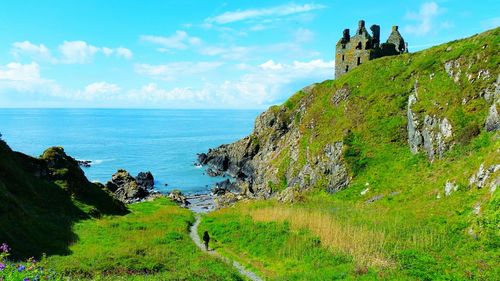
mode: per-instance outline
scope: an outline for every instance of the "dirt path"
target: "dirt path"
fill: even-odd
[[[222,256],[213,249],[205,250],[205,247],[200,238],[198,234],[198,227],[201,220],[199,215],[196,215],[195,223],[191,226],[190,231],[190,237],[199,248],[203,251],[209,254],[220,258],[226,262],[231,264],[238,270],[240,274],[245,276],[249,279],[253,281],[262,281],[262,279],[252,272],[246,269],[239,263],[237,261],[231,260]]]

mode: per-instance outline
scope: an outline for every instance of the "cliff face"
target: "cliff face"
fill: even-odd
[[[368,62],[349,73],[334,81],[330,80],[304,88],[280,106],[273,106],[257,118],[253,134],[234,143],[218,147],[200,155],[199,160],[211,175],[227,174],[235,179],[241,194],[229,194],[218,199],[221,205],[247,197],[267,198],[276,194],[281,199],[292,200],[296,190],[318,188],[333,192],[349,187],[351,182],[360,175],[374,177],[380,171],[391,169],[397,164],[396,160],[418,159],[419,155],[425,156],[430,165],[436,161],[453,161],[450,150],[471,149],[471,145],[483,137],[493,141],[492,146],[498,145],[499,116],[500,102],[499,47],[500,27],[470,38],[452,42],[417,53],[384,58]],[[500,164],[499,150],[488,156],[492,165]],[[489,181],[498,182],[499,173],[493,168]],[[461,172],[471,176],[478,167]],[[404,171],[411,174],[411,170]]]

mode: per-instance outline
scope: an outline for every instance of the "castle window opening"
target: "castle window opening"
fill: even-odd
[[[346,72],[348,72],[349,68],[348,64],[347,66],[346,64],[345,71]]]
[[[357,65],[360,65],[361,63],[361,58],[359,57],[357,57]]]
[[[359,41],[356,47],[356,49],[362,49],[362,43],[360,42]]]
[[[346,60],[345,59],[345,55],[342,55],[342,61]]]
[[[346,45],[344,44],[342,44],[342,49],[345,49],[346,47]]]

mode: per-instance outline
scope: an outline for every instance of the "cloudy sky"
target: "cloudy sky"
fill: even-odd
[[[263,108],[283,101],[297,90],[311,83],[333,78],[334,47],[344,28],[356,29],[358,19],[365,19],[368,26],[375,23],[381,25],[383,39],[387,37],[392,25],[398,25],[412,52],[451,40],[468,36],[500,25],[500,2],[496,0],[466,1],[461,0],[421,1],[334,1],[228,1],[210,0],[147,1],[131,0],[31,1],[3,0],[0,12],[0,107],[97,107],[140,108]]]

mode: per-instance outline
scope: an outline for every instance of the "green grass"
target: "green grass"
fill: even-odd
[[[158,199],[152,202],[134,204],[130,206],[131,213],[124,216],[113,216],[96,219],[86,220],[76,223],[73,229],[78,237],[77,241],[69,247],[71,254],[64,256],[52,256],[48,258],[48,265],[63,275],[84,280],[242,280],[232,267],[215,258],[202,253],[189,238],[188,231],[189,226],[194,220],[193,214],[188,210],[180,208],[166,199]]]
[[[269,110],[280,120],[287,120],[300,132],[298,158],[297,162],[290,158],[292,140],[285,135],[267,164],[270,171],[276,171],[273,177],[262,180],[274,190],[285,189],[292,178],[306,163],[314,166],[314,159],[321,157],[325,146],[341,140],[344,144],[343,158],[348,167],[351,180],[348,187],[333,194],[326,193],[325,180],[318,179],[301,202],[289,206],[275,201],[243,203],[229,209],[214,212],[205,218],[202,226],[214,234],[221,252],[232,257],[240,256],[242,262],[252,267],[271,280],[315,280],[341,278],[357,278],[397,280],[498,280],[500,253],[500,196],[498,190],[491,194],[488,188],[469,187],[469,179],[483,163],[485,167],[500,163],[500,132],[484,132],[484,122],[491,104],[479,94],[496,81],[499,74],[500,50],[500,27],[470,38],[445,44],[417,53],[379,59],[365,63],[338,79],[317,84],[310,94],[299,92],[281,106]],[[424,153],[412,155],[407,142],[407,103],[409,95],[415,91],[417,85],[418,101],[412,108],[421,122],[425,115],[448,119],[453,129],[453,146],[442,158],[430,161]],[[456,83],[445,71],[444,64],[451,60],[459,60],[462,74]],[[349,88],[350,97],[334,106],[331,98],[339,88]],[[262,143],[274,133],[269,127],[252,136]],[[449,196],[443,195],[446,181],[454,182],[459,188]],[[484,69],[490,73],[489,77],[469,81]],[[371,204],[364,202],[377,196],[382,197]],[[477,215],[472,210],[479,205],[481,209]],[[298,111],[303,104],[307,104],[306,111]],[[490,179],[500,176],[498,170]],[[368,187],[366,195],[359,194]],[[298,252],[289,251],[297,246]]]

